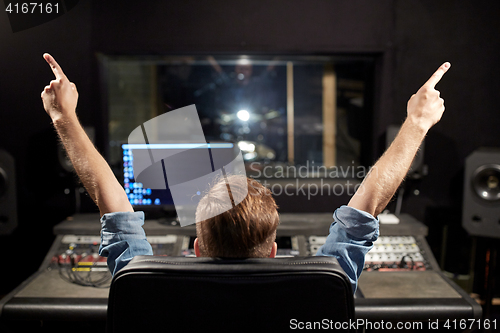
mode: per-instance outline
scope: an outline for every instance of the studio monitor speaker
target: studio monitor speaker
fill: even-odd
[[[4,235],[11,234],[17,225],[17,199],[16,192],[15,169],[14,160],[12,156],[5,151],[0,149],[0,235]]]
[[[494,238],[500,238],[500,149],[494,148],[482,148],[475,151],[466,158],[465,168],[463,201],[462,224],[470,235]]]

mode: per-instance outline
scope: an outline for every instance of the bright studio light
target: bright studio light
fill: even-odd
[[[237,112],[237,116],[240,120],[244,121],[248,121],[250,117],[250,113],[246,110],[241,110]]]
[[[241,150],[245,152],[254,152],[255,150],[255,144],[252,143],[248,141],[240,141],[239,143],[238,141],[238,146],[240,149]]]

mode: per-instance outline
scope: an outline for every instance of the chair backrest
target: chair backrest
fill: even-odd
[[[108,332],[132,333],[163,332],[229,331],[238,332],[277,332],[286,331],[306,325],[329,325],[334,328],[336,322],[342,323],[354,320],[354,303],[351,285],[346,275],[334,257],[270,258],[234,259],[137,256],[113,277],[109,296],[107,326]]]

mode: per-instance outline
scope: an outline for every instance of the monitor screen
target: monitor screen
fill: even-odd
[[[145,146],[125,144],[122,144],[123,169],[123,186],[131,204],[137,209],[152,207],[165,208],[175,210],[173,200],[169,188],[165,189],[153,189],[145,187],[140,182],[136,182],[133,166],[134,152],[140,149],[149,149]]]
[[[199,198],[203,196],[202,190],[193,189],[192,181],[201,179],[203,172],[214,172],[222,166],[226,166],[231,174],[231,163],[239,153],[239,147],[230,142],[192,143],[183,142],[163,144],[159,143],[138,144],[130,143],[121,145],[123,166],[122,171],[123,186],[130,202],[135,210],[142,210],[149,214],[150,219],[155,212],[157,217],[178,213],[175,208],[175,204],[186,209],[185,203],[179,195],[179,185],[183,186],[184,190]],[[165,156],[161,162],[164,171],[160,177],[155,173],[155,163],[151,164],[149,169],[147,168],[137,173],[138,167],[144,167],[143,163],[137,163],[138,159],[154,150],[156,156]],[[212,160],[211,169],[195,167],[204,162],[195,151],[203,148],[208,149]],[[174,187],[173,193],[169,185],[169,179],[175,182],[170,185]],[[147,175],[153,173],[153,177]],[[192,201],[196,203],[197,199]]]

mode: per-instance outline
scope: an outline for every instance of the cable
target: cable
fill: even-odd
[[[411,263],[411,268],[409,267],[410,270],[414,270],[415,266],[415,263],[413,259],[410,254],[406,254],[402,256],[401,261],[399,265],[400,268],[404,268],[406,264],[405,258],[408,257],[410,259]]]
[[[75,262],[75,255],[70,255],[70,263],[61,262],[61,258],[59,255],[57,261],[59,270],[59,274],[62,279],[67,282],[78,285],[87,287],[104,288],[109,288],[112,277],[109,271],[105,271],[97,272],[92,269],[97,267],[97,262],[93,261],[91,265],[80,265],[81,259]],[[82,267],[86,270],[81,271]]]

